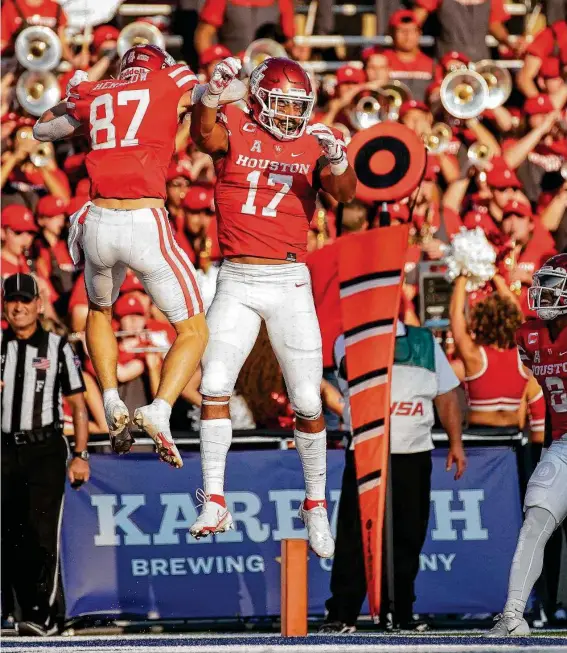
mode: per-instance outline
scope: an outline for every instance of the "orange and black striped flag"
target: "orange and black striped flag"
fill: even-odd
[[[339,265],[340,299],[346,354],[346,362],[356,469],[359,497],[368,595],[371,614],[377,616],[380,610],[382,543],[389,441],[390,383],[395,343],[395,328],[400,304],[403,272],[408,240],[408,226],[393,226],[381,228],[339,239]]]

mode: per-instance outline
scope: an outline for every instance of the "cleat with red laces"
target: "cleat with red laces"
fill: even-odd
[[[165,416],[152,404],[136,409],[133,422],[148,435],[152,438],[156,446],[156,450],[161,460],[178,469],[184,465],[180,454],[170,433],[169,418]]]
[[[196,521],[190,528],[191,535],[197,539],[211,535],[225,532],[233,528],[233,519],[231,514],[228,510],[223,496],[219,495],[206,495],[204,491],[200,489],[196,492],[197,499],[200,503],[201,511]]]
[[[334,555],[335,543],[330,529],[325,500],[318,501],[305,499],[299,509],[299,517],[306,526],[310,546],[316,555],[322,558],[329,558]]]

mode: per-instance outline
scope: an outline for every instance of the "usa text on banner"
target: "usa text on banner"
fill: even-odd
[[[390,380],[395,340],[395,327],[401,295],[402,275],[408,243],[408,226],[395,226],[376,229],[339,240],[339,270],[341,309],[346,349],[346,360],[363,538],[363,544],[370,611],[373,616],[378,616],[380,608],[382,542],[388,450],[389,446]]]

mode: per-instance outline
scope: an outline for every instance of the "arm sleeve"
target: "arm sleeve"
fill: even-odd
[[[545,423],[546,407],[543,393],[541,390],[538,394],[530,400],[528,404],[529,426],[532,431],[544,431],[545,427]]]
[[[441,6],[442,0],[416,0],[415,5],[424,9],[429,13],[433,12]]]
[[[293,37],[295,33],[294,16],[294,9],[293,0],[279,0],[280,16],[280,21],[283,33],[288,40]]]
[[[516,332],[516,343],[518,348],[519,356],[521,361],[528,369],[532,370],[532,360],[527,351],[525,346],[523,334],[521,329]]]
[[[47,122],[36,122],[33,128],[33,135],[36,140],[43,141],[54,141],[71,136],[81,123],[69,115],[63,115],[55,118]]]
[[[554,47],[554,39],[552,30],[550,28],[546,28],[536,36],[534,40],[526,49],[526,54],[541,58],[542,60],[552,55]]]
[[[435,368],[437,380],[438,391],[438,395],[444,394],[458,387],[460,383],[451,366],[445,354],[438,343],[434,340],[435,364]]]
[[[510,16],[505,9],[503,0],[491,0],[491,6],[489,20],[490,24],[498,22],[506,22],[510,17]]]
[[[85,386],[81,368],[80,360],[73,350],[70,344],[65,339],[60,350],[60,375],[62,392],[64,396],[68,396],[74,394],[85,391]]]
[[[207,23],[218,29],[222,26],[226,7],[226,0],[206,0],[199,15],[199,20]]]

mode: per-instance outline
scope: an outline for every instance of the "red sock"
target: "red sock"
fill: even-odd
[[[327,508],[327,503],[325,499],[315,500],[307,498],[303,501],[303,506],[305,510],[309,510],[316,507],[322,507]]]
[[[222,506],[222,507],[226,507],[225,497],[223,495],[215,494],[211,494],[210,496],[210,500]]]

